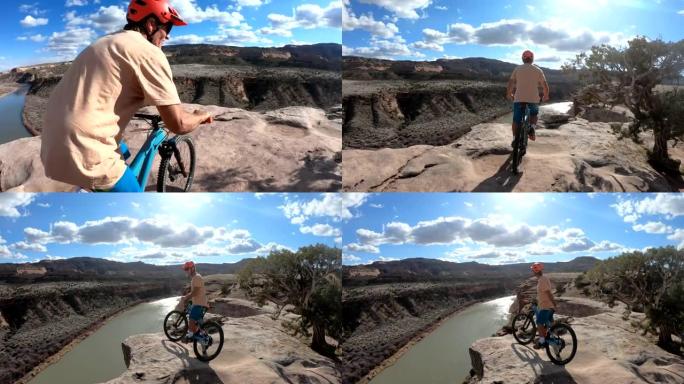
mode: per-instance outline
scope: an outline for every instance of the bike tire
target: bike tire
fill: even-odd
[[[527,345],[533,341],[536,333],[536,326],[534,320],[530,314],[520,313],[514,319],[512,324],[513,330],[513,336],[517,342],[523,345]],[[522,323],[521,328],[526,331],[526,333],[530,335],[529,338],[523,337],[517,333],[518,326],[515,325]],[[529,326],[531,330],[527,331]]]
[[[164,332],[166,336],[169,340],[174,342],[178,341],[184,337],[187,332],[188,328],[188,323],[187,318],[183,312],[177,311],[176,310],[169,312],[166,316],[163,325]],[[169,319],[173,315],[179,315],[179,321],[184,325],[178,329],[182,329],[179,332],[180,336],[172,336],[170,333],[170,329],[167,328],[167,323]]]
[[[512,156],[512,172],[516,175],[520,173],[519,167],[522,161],[524,154],[525,149],[524,140],[526,132],[526,123],[524,119],[522,123],[519,128],[516,136],[515,143]]]
[[[546,344],[546,352],[548,357],[554,364],[562,366],[568,364],[574,357],[576,353],[577,349],[577,339],[576,335],[574,331],[569,325],[563,323],[559,323],[552,326],[549,330],[548,335],[552,336],[558,334],[564,334],[566,333],[570,335],[572,342],[571,351],[570,356],[564,359],[559,359],[553,355],[551,348],[551,344],[549,343]]]
[[[159,169],[157,183],[157,192],[187,192],[191,189],[194,177],[196,162],[196,153],[194,144],[190,137],[186,136],[179,136],[175,138],[175,145],[173,154],[169,157],[162,157]],[[181,170],[181,163],[187,175],[183,175]],[[184,153],[187,153],[187,159],[182,158]],[[181,162],[177,159],[181,156]],[[186,160],[189,164],[185,165]]]
[[[214,353],[210,355],[205,355],[200,353],[199,346],[200,348],[199,342],[195,339],[193,342],[193,349],[196,356],[198,360],[205,362],[211,361],[219,355],[222,349],[224,341],[224,336],[222,327],[217,323],[213,321],[210,321],[205,323],[202,327],[203,330],[208,333],[209,330],[214,329],[218,334],[219,338],[218,343],[219,343],[218,347]],[[212,342],[216,342],[216,340],[212,340]]]

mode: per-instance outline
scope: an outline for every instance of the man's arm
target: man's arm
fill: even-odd
[[[549,87],[547,82],[545,79],[542,81],[543,91],[543,96],[542,100],[545,101],[549,101]]]
[[[197,110],[193,113],[188,113],[184,111],[180,104],[175,105],[159,106],[157,108],[166,127],[172,132],[178,135],[181,135],[189,133],[195,130],[199,125],[212,122],[213,120],[211,114]]]
[[[551,291],[552,290],[547,290],[545,291],[544,291],[550,301],[553,304],[554,310],[557,306],[555,300]]]
[[[515,79],[513,76],[509,79],[506,92],[506,99],[511,100],[515,99],[514,98],[513,96],[513,92],[515,85]]]
[[[192,298],[193,294],[195,290],[194,277],[192,280],[191,278],[190,291],[190,292],[182,298],[183,301],[187,301],[188,299]]]

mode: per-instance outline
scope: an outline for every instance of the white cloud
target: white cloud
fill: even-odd
[[[632,227],[634,231],[643,231],[650,234],[662,234],[669,233],[673,232],[673,228],[661,222],[648,222],[645,224],[636,224]]]
[[[312,199],[308,201],[289,201],[279,207],[288,219],[294,224],[300,224],[313,217],[326,217],[331,218],[335,221],[346,220],[353,218],[354,216],[351,210],[359,207],[366,202],[368,195],[363,193],[347,193],[343,194],[325,194],[322,199]]]
[[[684,249],[684,229],[679,228],[675,230],[675,232],[667,237],[670,240],[679,241],[678,248],[679,249]]]
[[[398,28],[394,23],[385,23],[381,21],[376,21],[371,14],[358,17],[345,6],[342,11],[342,23],[343,31],[352,31],[358,29],[364,30],[370,32],[374,37],[389,38],[400,32]]]
[[[76,56],[76,54],[86,47],[95,39],[96,35],[95,31],[90,28],[74,28],[59,32],[53,32],[48,41],[47,48],[61,58],[67,59],[71,59]]]
[[[560,249],[565,252],[574,252],[587,251],[594,247],[595,243],[591,240],[585,237],[581,237],[577,238],[573,238],[568,240],[560,246]]]
[[[344,248],[347,250],[355,252],[361,252],[372,253],[376,254],[380,252],[379,248],[375,246],[368,244],[349,243],[351,244],[347,244]]]
[[[343,254],[342,257],[344,264],[351,265],[359,264],[360,263],[362,259],[352,254]]]
[[[584,28],[578,28],[563,22],[534,22],[517,19],[504,19],[493,22],[483,23],[478,27],[465,23],[455,23],[448,26],[446,32],[442,32],[429,28],[423,30],[423,41],[414,43],[414,47],[441,52],[445,44],[476,44],[490,46],[512,46],[527,47],[533,45],[549,48],[553,51],[577,53],[575,52],[588,49],[592,46],[605,43],[614,45],[624,43],[628,38],[621,33],[615,33],[595,31]],[[559,54],[539,55],[536,61],[555,62],[562,59]],[[519,61],[517,57],[515,61]]]
[[[645,215],[658,216],[662,216],[666,219],[670,220],[680,216],[684,216],[684,195],[677,193],[659,193],[652,197],[647,197],[639,199],[626,199],[619,197],[616,203],[611,206],[624,221],[630,223],[635,223],[640,218]]]
[[[364,47],[351,47],[343,46],[343,55],[370,57],[384,59],[391,59],[400,56],[412,56],[413,58],[420,57],[422,53],[412,51],[402,40],[374,40],[371,41],[370,46]]]
[[[111,33],[116,31],[122,29],[126,22],[126,11],[120,7],[112,5],[113,6],[101,7],[95,12],[91,14],[82,16],[78,16],[75,11],[66,12],[64,19],[66,21],[67,29],[74,29],[83,26],[89,26],[103,31],[106,33]]]
[[[26,251],[41,252],[47,252],[47,248],[43,245],[38,243],[28,243],[24,241],[19,242],[15,243],[12,246],[14,249]]]
[[[18,217],[22,216],[20,209],[25,207],[29,205],[34,199],[34,195],[29,193],[0,193],[0,217]]]
[[[357,230],[357,235],[361,244],[377,246],[383,244],[399,244],[410,243],[423,245],[440,244],[452,244],[464,241],[470,241],[489,244],[499,247],[518,247],[535,243],[546,237],[557,236],[567,236],[575,234],[578,230],[569,233],[553,231],[544,226],[531,226],[524,223],[512,224],[501,217],[492,217],[473,220],[462,217],[442,217],[432,220],[419,222],[414,226],[399,222],[391,222],[385,225],[381,233],[362,228]]]
[[[616,251],[623,251],[627,248],[620,244],[615,243],[608,241],[601,241],[600,243],[596,244],[591,248],[588,250],[591,252],[595,252]]]
[[[315,236],[322,236],[326,237],[333,236],[341,236],[341,230],[332,226],[328,224],[315,224],[312,226],[300,226],[300,232],[306,234],[311,234]]]
[[[413,19],[417,19],[421,16],[417,12],[425,9],[430,6],[433,0],[359,0],[360,3],[371,4],[384,8],[393,13],[393,16],[400,18]]]
[[[20,24],[24,27],[30,28],[32,27],[43,26],[48,24],[48,19],[46,18],[39,18],[41,17],[35,18],[31,15],[27,15],[25,18],[20,21]]]
[[[269,35],[278,35],[288,37],[292,35],[291,30],[301,28],[305,29],[320,28],[338,28],[342,26],[342,4],[338,1],[334,1],[324,8],[316,4],[302,4],[294,7],[292,16],[288,16],[280,14],[269,14],[267,17],[270,23],[269,27],[262,28],[259,32]]]
[[[202,9],[196,2],[195,0],[174,0],[173,4],[183,19],[189,23],[201,23],[205,21],[212,21],[226,26],[235,27],[239,25],[244,21],[244,17],[238,12],[220,11],[216,5],[212,5]]]
[[[88,1],[86,0],[66,0],[65,6],[67,7],[80,6],[84,6],[88,4]]]
[[[31,4],[22,4],[19,6],[19,10],[21,13],[25,13],[37,16],[44,14],[48,11],[43,9],[38,8],[39,4],[38,2]]]

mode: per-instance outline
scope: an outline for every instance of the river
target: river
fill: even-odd
[[[411,384],[416,383],[449,384],[460,383],[468,376],[471,366],[468,348],[476,340],[490,336],[507,323],[509,306],[513,303],[515,296],[510,296],[473,305],[458,313],[447,320],[440,326],[411,348],[396,362],[384,370],[369,383],[374,384]]]
[[[92,384],[110,380],[118,376],[126,370],[122,352],[121,343],[126,337],[137,334],[163,332],[162,325],[165,315],[175,307],[180,297],[173,297],[152,302],[140,304],[119,314],[106,322],[106,324],[78,344],[57,362],[51,365],[34,378],[29,384],[51,384],[58,383],[81,384]]]
[[[557,102],[555,103],[541,105],[539,109],[546,109],[547,111],[551,111],[555,113],[567,113],[571,110],[573,103],[571,102]],[[499,117],[491,121],[491,123],[495,123],[512,124],[513,114],[512,112],[505,115]]]
[[[30,86],[26,85],[14,92],[6,95],[0,98],[0,145],[14,140],[31,136],[23,124],[22,113],[24,103],[26,94]]]

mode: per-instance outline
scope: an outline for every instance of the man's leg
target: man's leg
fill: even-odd
[[[513,141],[511,145],[514,147],[516,135],[517,135],[518,129],[523,118],[522,113],[521,104],[517,102],[514,102],[513,107],[513,114],[512,131]]]
[[[538,114],[539,112],[538,105],[534,104],[529,104],[530,112],[530,126],[531,124],[529,135],[529,139],[533,141],[537,140],[536,139],[536,133],[535,131],[536,125],[538,121]]]
[[[142,192],[143,190],[137,178],[134,174],[130,169],[127,166],[124,173],[114,186],[108,192]]]

